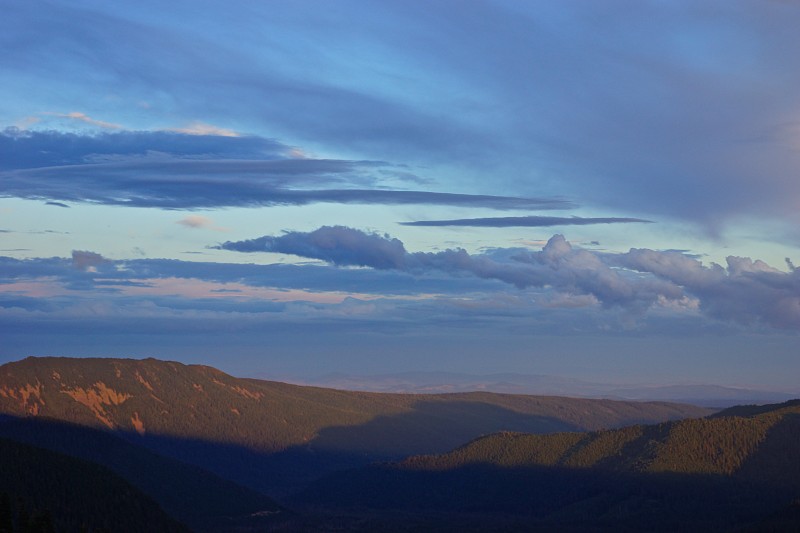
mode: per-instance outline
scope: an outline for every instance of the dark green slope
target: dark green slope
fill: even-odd
[[[751,417],[757,415],[774,411],[778,408],[796,406],[800,406],[800,399],[793,399],[782,403],[758,405],[739,405],[727,408],[711,415],[709,415],[709,418],[716,418],[736,416],[745,417]]]
[[[424,453],[439,453],[486,433],[506,430],[536,433],[604,428],[706,415],[711,411],[688,405],[477,393],[422,395],[365,393],[290,385],[276,382],[235,378],[209,367],[154,360],[45,358],[30,358],[0,367],[0,412],[16,416],[45,416],[86,426],[111,429],[151,449],[200,466],[232,480],[277,495],[337,468],[367,464],[371,461]]]
[[[462,526],[479,530],[492,524],[514,520],[532,529],[666,531],[727,531],[739,528],[768,531],[773,523],[787,531],[800,530],[795,502],[800,495],[800,402],[789,402],[752,411],[751,415],[687,420],[597,432],[542,435],[503,433],[482,437],[446,454],[411,457],[401,462],[376,465],[328,477],[298,496],[295,503],[338,512],[369,509],[383,514],[389,525],[396,526],[391,513],[403,512],[415,516],[428,515],[428,527],[461,521]]]
[[[161,456],[108,432],[47,419],[30,417],[18,419],[9,418],[0,422],[0,437],[26,443],[88,461],[108,468],[151,497],[169,514],[197,531],[228,531],[233,525],[266,526],[281,518],[282,509],[266,496],[218,477],[195,466]]]
[[[800,403],[793,401],[787,403],[761,407],[756,414],[748,416],[730,416],[680,420],[647,426],[638,425],[619,429],[584,433],[564,433],[548,435],[501,433],[480,438],[447,454],[411,457],[402,463],[404,468],[432,470],[452,469],[471,464],[485,464],[508,467],[551,466],[574,468],[593,468],[623,472],[635,472],[695,474],[713,474],[800,485]]]
[[[50,523],[55,531],[131,532],[136,533],[145,531],[188,532],[186,528],[171,518],[149,497],[106,468],[68,456],[6,439],[0,437],[0,496],[4,493],[9,496],[7,502],[11,504],[14,523],[19,520],[20,511],[24,508],[32,519],[38,517],[39,530],[47,531],[46,523]],[[22,524],[16,523],[15,528],[19,531],[25,530]]]

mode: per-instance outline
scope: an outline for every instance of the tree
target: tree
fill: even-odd
[[[0,495],[0,533],[13,533],[13,517],[11,503],[11,499],[8,493],[2,492]]]

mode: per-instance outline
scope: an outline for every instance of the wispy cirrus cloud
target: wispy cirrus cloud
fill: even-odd
[[[541,227],[604,224],[635,223],[653,223],[653,221],[636,218],[612,217],[577,217],[521,216],[519,217],[490,217],[480,218],[400,222],[401,225],[412,226],[437,227],[446,226],[489,227]]]
[[[228,228],[220,227],[214,225],[214,222],[211,218],[199,215],[189,215],[175,222],[185,227],[193,229],[205,229],[214,231],[225,232],[230,230]]]
[[[183,127],[177,128],[169,128],[165,131],[195,135],[208,135],[228,137],[239,137],[243,135],[233,130],[197,121],[195,121]]]
[[[81,112],[58,113],[52,112],[48,112],[43,114],[57,117],[64,118],[84,123],[88,125],[105,129],[110,129],[114,130],[122,128],[122,125],[95,119]]]

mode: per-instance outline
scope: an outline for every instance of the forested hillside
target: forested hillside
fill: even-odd
[[[0,422],[0,437],[58,452],[106,467],[152,498],[163,510],[195,531],[227,531],[234,526],[244,525],[265,527],[280,518],[283,510],[267,496],[220,478],[195,466],[162,456],[110,432],[37,417],[10,419]],[[31,477],[25,477],[26,483],[35,479]]]
[[[135,533],[145,531],[184,532],[190,531],[171,518],[149,497],[106,468],[75,458],[6,439],[0,437],[0,531],[11,531],[31,533],[49,533],[57,531],[126,532]]]
[[[767,477],[772,481],[779,475],[800,485],[800,458],[789,452],[798,450],[800,439],[800,400],[782,404],[730,409],[727,416],[680,420],[656,425],[637,425],[619,429],[582,433],[560,433],[548,435],[501,433],[480,438],[447,454],[411,457],[402,463],[403,467],[438,470],[456,468],[470,464],[488,464],[508,467],[529,466],[553,466],[575,468],[599,468],[616,471],[735,475],[753,477]],[[785,460],[779,471],[766,471],[761,468],[752,469],[752,463],[765,448],[785,446],[785,454],[777,454]],[[733,413],[754,413],[739,417]]]
[[[686,420],[592,432],[535,435],[505,432],[480,438],[447,454],[411,457],[398,463],[377,465],[324,479],[305,493],[297,501],[336,508],[365,508],[435,514],[430,521],[443,520],[448,512],[469,524],[485,521],[520,521],[530,527],[617,528],[639,530],[726,530],[743,527],[768,530],[772,523],[798,527],[796,503],[800,497],[800,401],[794,401],[779,405],[732,409],[727,416]],[[478,515],[465,520],[465,510]]]
[[[112,431],[153,450],[206,468],[224,477],[277,496],[300,486],[329,471],[412,454],[443,452],[486,433],[509,430],[539,433],[605,428],[705,415],[711,411],[688,405],[474,393],[434,395],[413,395],[352,392],[233,377],[210,367],[155,360],[43,358],[30,358],[0,367],[0,413],[16,416],[46,417]]]

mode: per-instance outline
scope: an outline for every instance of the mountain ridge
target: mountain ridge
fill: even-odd
[[[593,382],[553,375],[508,373],[474,374],[439,371],[417,371],[385,374],[365,375],[333,373],[309,379],[288,379],[292,383],[356,391],[430,394],[456,392],[481,391],[511,394],[563,396],[581,398],[647,401],[665,401],[677,403],[686,403],[716,408],[723,408],[741,404],[782,402],[798,395],[783,391],[763,390],[739,386],[726,386],[714,384],[690,383],[655,385],[645,385]]]
[[[243,492],[197,530],[252,530],[267,527],[296,531],[314,531],[331,522],[342,531],[402,530],[406,528],[464,531],[536,529],[612,530],[621,525],[633,530],[674,530],[685,523],[700,531],[757,525],[772,515],[776,524],[792,523],[800,466],[784,459],[795,458],[800,437],[800,400],[780,406],[740,406],[721,411],[688,405],[475,392],[444,394],[394,394],[346,391],[235,377],[209,366],[148,359],[88,358],[30,358],[0,366],[0,435],[21,438],[35,430],[31,443],[54,439],[62,451],[106,464],[158,497],[158,480],[137,479],[136,465],[157,464],[151,453],[209,471],[224,481],[209,481],[208,499],[225,487],[225,480],[276,498],[282,510]],[[186,523],[204,519],[190,516],[161,495],[166,510]],[[165,461],[160,469],[205,485],[201,472],[181,474]],[[121,456],[133,459],[134,470],[114,462]],[[105,457],[96,448],[121,450]],[[241,503],[240,520],[230,514]],[[70,445],[64,434],[76,435]]]
[[[408,413],[416,402],[479,401],[507,407],[522,413],[551,414],[558,411],[562,420],[579,428],[591,429],[615,425],[656,418],[666,419],[710,414],[711,410],[665,402],[621,402],[558,397],[556,403],[549,397],[479,392],[425,395],[358,392],[295,385],[249,378],[236,378],[210,366],[146,359],[30,357],[0,366],[0,406],[6,414],[35,415],[55,412],[57,418],[73,417],[75,422],[132,430],[144,435],[152,428],[162,434],[170,434],[156,415],[149,420],[132,405],[147,402],[168,406],[171,400],[184,400],[194,411],[213,391],[215,400],[226,398],[226,405],[238,402],[244,408],[229,407],[228,412],[234,421],[245,415],[245,409],[269,401],[273,409],[300,405],[308,410],[313,407],[326,410],[324,421],[309,411],[303,412],[314,430],[336,423],[364,423],[379,415]],[[286,428],[288,443],[295,444],[309,440],[313,435]],[[590,405],[600,406],[596,419],[582,419],[579,414]],[[164,417],[171,418],[169,410],[165,407],[159,412]],[[285,420],[278,419],[279,424],[286,424]]]
[[[67,422],[116,432],[154,452],[196,465],[222,477],[273,496],[293,490],[332,470],[417,454],[445,452],[480,435],[506,430],[540,433],[612,427],[710,414],[714,410],[662,402],[627,402],[500,394],[481,392],[429,395],[387,394],[345,391],[234,377],[212,367],[149,359],[85,358],[28,358],[0,366],[0,414],[37,417],[46,416]]]

